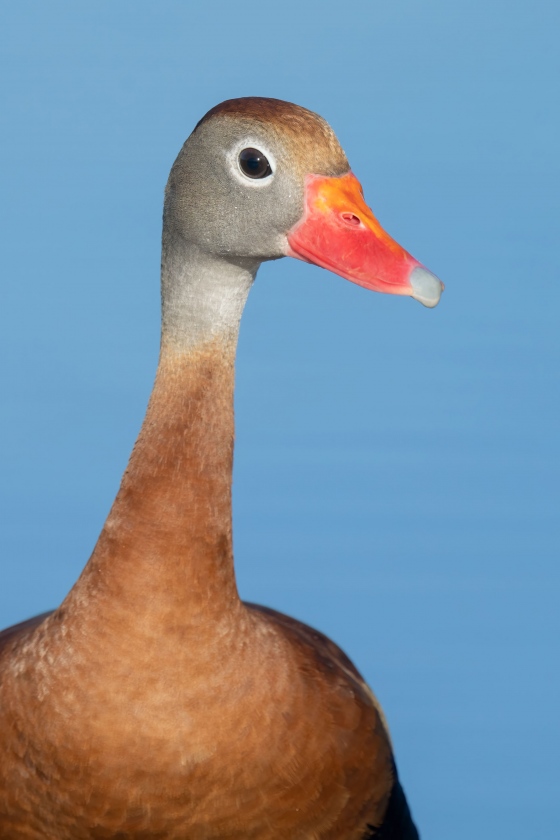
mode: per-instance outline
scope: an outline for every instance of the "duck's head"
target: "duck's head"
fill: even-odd
[[[438,303],[443,287],[441,281],[422,266],[384,231],[365,202],[361,188],[332,129],[320,116],[299,106],[273,99],[251,97],[225,101],[208,112],[186,141],[172,169],[166,190],[165,226],[172,235],[179,236],[209,254],[234,261],[263,261],[289,255],[322,266],[360,285],[376,291],[411,296],[430,308]]]

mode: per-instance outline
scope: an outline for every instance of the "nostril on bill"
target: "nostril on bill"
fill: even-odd
[[[354,214],[349,212],[341,213],[341,217],[345,223],[351,226],[358,226],[361,224],[361,220]]]

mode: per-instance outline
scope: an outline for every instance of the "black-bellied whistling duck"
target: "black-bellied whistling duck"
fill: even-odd
[[[372,837],[411,840],[418,837],[396,774],[388,730],[378,703],[354,666],[333,642],[314,630],[273,610],[243,603],[238,596],[233,566],[231,510],[234,364],[240,317],[260,262],[289,255],[320,265],[370,289],[415,297],[427,306],[436,306],[443,285],[384,232],[362,199],[362,191],[331,128],[322,118],[304,108],[272,99],[245,98],[223,102],[200,120],[172,167],[165,195],[162,267],[163,326],[159,367],[147,414],[114,503],[92,555],[77,583],[57,610],[6,630],[0,637],[0,839],[5,840],[85,840],[91,838],[146,840],[359,840]]]

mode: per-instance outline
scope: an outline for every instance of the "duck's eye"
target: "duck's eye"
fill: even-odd
[[[239,165],[244,174],[251,178],[256,179],[264,178],[273,173],[272,172],[269,162],[265,155],[255,148],[248,148],[241,151],[239,155]]]

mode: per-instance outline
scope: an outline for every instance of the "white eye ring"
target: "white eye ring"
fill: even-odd
[[[246,187],[261,188],[265,188],[271,183],[274,178],[276,169],[276,160],[273,154],[256,138],[246,137],[243,141],[236,143],[234,147],[230,150],[227,156],[229,168],[235,179]],[[239,157],[242,151],[249,148],[258,150],[268,161],[271,170],[270,174],[260,178],[253,178],[244,173],[240,165],[240,161]]]

